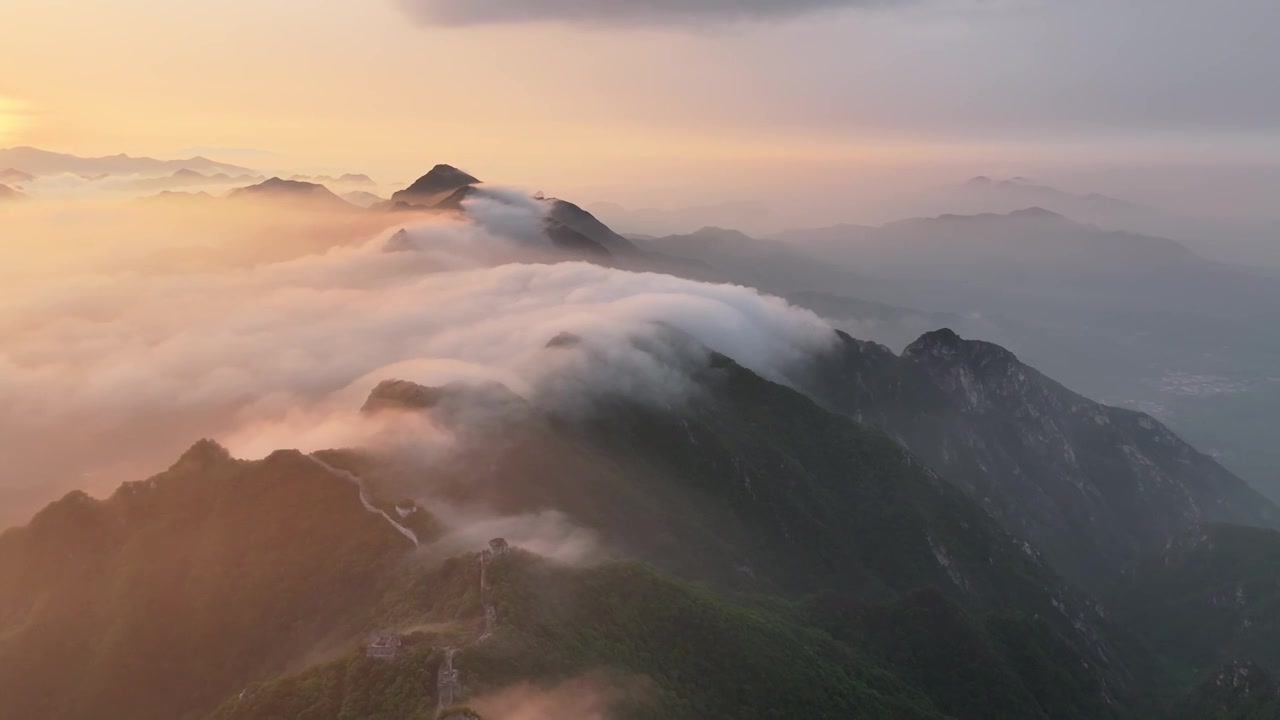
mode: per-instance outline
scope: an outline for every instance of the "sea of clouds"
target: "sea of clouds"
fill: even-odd
[[[196,438],[213,436],[241,457],[259,457],[283,447],[305,450],[367,445],[394,432],[426,447],[451,443],[450,431],[425,421],[407,426],[358,413],[369,391],[383,379],[403,379],[426,385],[497,382],[535,403],[581,408],[602,391],[670,403],[687,392],[687,347],[667,353],[652,351],[674,329],[764,375],[781,381],[796,364],[833,342],[831,329],[815,315],[747,287],[702,283],[660,274],[632,272],[558,257],[543,233],[546,204],[498,190],[469,201],[466,219],[423,219],[282,260],[143,272],[119,266],[57,273],[13,289],[0,307],[0,454],[11,460],[0,471],[0,488],[48,483],[51,495],[76,486],[98,491],[161,469]],[[548,341],[567,332],[581,339],[571,348],[547,348]],[[91,244],[92,227],[77,240]]]

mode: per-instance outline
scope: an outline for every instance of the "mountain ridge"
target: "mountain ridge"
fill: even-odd
[[[0,149],[0,166],[9,167],[34,175],[50,175],[63,173],[86,174],[152,174],[186,169],[203,172],[218,172],[236,175],[250,175],[254,172],[247,168],[216,161],[200,156],[178,160],[158,160],[147,157],[133,157],[123,154],[87,158],[65,153],[59,153],[28,146]]]
[[[818,362],[811,379],[810,393],[826,405],[889,432],[944,477],[957,483],[1005,524],[1046,551],[1059,569],[1088,588],[1108,583],[1146,551],[1160,546],[1179,532],[1209,520],[1226,520],[1267,527],[1280,526],[1280,509],[1208,457],[1197,452],[1162,425],[1146,414],[1103,406],[1073,392],[1021,363],[1014,354],[992,343],[964,340],[948,329],[924,334],[899,356],[888,349],[841,334],[842,343],[834,354]],[[1109,537],[1095,550],[1085,545]],[[1090,568],[1108,568],[1100,577]]]
[[[338,196],[322,184],[283,179],[279,177],[272,177],[258,184],[234,189],[228,193],[227,198],[235,200],[281,200],[313,203],[326,207],[356,210],[356,206]]]
[[[412,570],[415,551],[391,518],[412,522],[427,547],[444,535],[429,511],[383,498],[411,497],[426,485],[440,502],[483,503],[504,517],[519,518],[551,508],[598,535],[606,556],[595,571],[529,569],[532,575],[496,575],[497,636],[463,652],[456,668],[480,685],[537,676],[538,658],[575,673],[613,656],[633,670],[653,674],[663,692],[691,693],[669,646],[633,625],[738,627],[746,668],[776,657],[754,637],[791,649],[799,636],[864,669],[812,681],[825,693],[871,681],[928,717],[938,717],[920,697],[962,720],[1008,715],[1031,718],[1107,717],[1136,705],[1150,662],[1101,604],[1059,576],[1046,553],[1009,530],[963,486],[884,433],[793,389],[768,381],[723,355],[706,350],[704,363],[689,369],[699,390],[684,403],[655,405],[624,394],[602,394],[587,415],[537,408],[475,431],[449,460],[424,471],[357,449],[315,454],[281,450],[260,461],[238,461],[213,440],[195,443],[164,474],[122,487],[104,502],[73,492],[0,540],[0,689],[35,717],[56,706],[66,718],[91,718],[101,702],[135,709],[139,719],[224,703],[219,718],[261,718],[262,709],[306,701],[305,685],[342,672],[341,703],[432,705],[431,683],[378,698],[373,693],[402,672],[433,677],[454,628],[429,632],[400,664],[350,659],[292,678],[285,669],[323,635],[343,644],[390,622],[475,624],[474,555]],[[900,356],[872,343],[841,337],[837,380],[855,385],[863,416],[880,400],[909,414],[1006,412],[1004,402],[1041,382],[1024,371],[1012,386],[991,383],[1019,366],[1012,352],[941,330],[925,335]],[[370,391],[365,413],[425,413],[445,421],[450,403],[473,403],[473,387],[431,388],[388,379]],[[268,609],[229,632],[221,598],[226,591],[282,595],[253,601]],[[82,668],[78,689],[23,684],[33,667]],[[111,631],[113,652],[135,659],[108,668],[80,655],[79,644]],[[209,653],[205,642],[216,642],[231,671],[190,685]],[[302,619],[299,637],[260,637],[277,610]],[[206,635],[190,636],[172,629],[178,618],[207,618]],[[704,702],[734,703],[719,684],[699,683]],[[162,698],[132,690],[159,677],[172,689]],[[549,340],[549,352],[576,351],[582,342],[562,335]],[[658,696],[669,717],[698,717],[698,713]],[[31,632],[55,641],[32,657]],[[978,384],[942,382],[955,367]],[[621,559],[647,561],[656,571],[630,569]],[[657,642],[637,657],[618,649]],[[194,566],[202,570],[185,584],[173,581]],[[688,582],[704,583],[690,606]],[[108,602],[123,577],[129,592]],[[747,598],[775,597],[754,611]],[[165,658],[160,675],[144,657]],[[945,668],[967,667],[963,682]],[[776,702],[766,683],[759,702]],[[82,601],[99,608],[82,618]],[[255,663],[231,661],[248,652]],[[161,640],[149,626],[170,630]]]

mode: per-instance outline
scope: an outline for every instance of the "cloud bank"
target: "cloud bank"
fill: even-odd
[[[403,6],[415,20],[428,25],[459,26],[504,23],[559,22],[611,25],[697,25],[727,21],[762,20],[794,16],[829,8],[874,7],[904,3],[908,0],[544,0],[540,2],[528,2],[524,0],[400,0]]]
[[[426,385],[498,382],[537,404],[578,410],[601,392],[618,392],[662,403],[677,402],[688,390],[687,371],[696,349],[666,343],[675,329],[769,377],[783,380],[794,365],[832,342],[831,329],[815,315],[746,287],[700,283],[657,274],[634,273],[578,262],[547,263],[551,250],[536,231],[545,221],[542,204],[497,196],[470,203],[471,221],[426,221],[410,226],[389,253],[390,228],[369,240],[254,267],[182,272],[82,272],[11,290],[0,304],[0,453],[0,488],[51,476],[103,490],[163,467],[197,437],[217,437],[243,457],[258,457],[285,446],[310,451],[338,446],[367,445],[393,431],[395,442],[447,448],[454,429],[428,422],[389,429],[357,412],[371,389],[383,379],[403,379]],[[571,347],[548,347],[548,342],[566,332],[581,339]]]

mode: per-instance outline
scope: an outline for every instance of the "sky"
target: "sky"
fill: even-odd
[[[1222,186],[1221,174],[1274,181],[1280,164],[1280,4],[1270,0],[553,0],[228,0],[210,3],[139,0],[4,0],[0,16],[0,145],[26,144],[80,154],[205,155],[262,169],[368,172],[389,182],[410,180],[437,162],[451,162],[485,179],[576,197],[668,206],[784,196],[798,207],[838,207],[843,193],[872,193],[980,174],[1045,175],[1085,189],[1158,194],[1158,181]]]

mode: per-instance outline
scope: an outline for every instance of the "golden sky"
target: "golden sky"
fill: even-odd
[[[265,170],[368,172],[387,181],[409,180],[436,162],[451,162],[485,178],[545,190],[613,195],[621,188],[648,200],[674,202],[713,186],[725,197],[765,195],[781,185],[919,184],[922,169],[951,180],[969,174],[1033,174],[1046,167],[1178,157],[1280,162],[1280,91],[1268,79],[1280,57],[1269,33],[1280,13],[1274,0],[1236,0],[1230,13],[1196,0],[1077,0],[923,0],[877,3],[874,11],[848,0],[843,8],[749,23],[670,25],[546,21],[441,26],[412,22],[402,3],[448,5],[456,0],[110,0],[2,0],[0,9],[0,145],[27,144],[76,154],[205,155]]]
[[[273,162],[411,175],[430,161],[448,161],[521,184],[551,177],[574,185],[605,176],[620,184],[680,172],[710,178],[728,161],[738,167],[719,179],[776,166],[779,160],[806,165],[895,162],[925,155],[948,143],[889,131],[815,125],[785,112],[764,112],[763,104],[787,105],[788,74],[806,69],[739,67],[744,46],[762,53],[779,53],[796,32],[784,29],[771,39],[763,27],[738,31],[648,29],[605,31],[551,25],[436,28],[414,25],[392,0],[227,0],[211,3],[122,0],[93,4],[78,0],[6,0],[0,21],[0,66],[19,69],[0,84],[0,91],[31,108],[28,126],[4,140],[83,154],[127,153],[173,156],[193,147],[259,149],[278,154]]]

